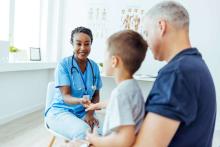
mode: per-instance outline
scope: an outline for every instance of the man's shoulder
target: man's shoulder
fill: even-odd
[[[206,64],[205,63],[202,59],[202,58],[193,57],[187,56],[183,56],[173,62],[169,63],[162,68],[159,72],[158,77],[168,75],[166,76],[170,76],[174,74],[181,75],[191,75],[191,73],[198,74],[200,74],[201,71],[205,69],[203,68],[207,68]]]

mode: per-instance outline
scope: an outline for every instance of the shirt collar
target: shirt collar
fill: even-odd
[[[174,62],[180,58],[180,57],[188,55],[193,56],[198,56],[202,57],[201,53],[199,52],[197,48],[187,48],[183,50],[174,56],[168,63],[169,64],[167,64],[158,71],[158,74],[171,63]]]
[[[183,50],[173,57],[173,59],[171,59],[169,63],[174,61],[178,59],[183,56],[187,55],[200,56],[201,57],[202,56],[200,52],[199,52],[197,48],[188,48]]]

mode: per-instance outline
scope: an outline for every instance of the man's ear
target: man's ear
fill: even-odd
[[[161,20],[157,23],[159,24],[160,34],[162,36],[164,36],[165,33],[167,28],[167,22],[165,20]]]
[[[119,60],[117,56],[112,56],[112,61],[111,59],[112,63],[113,64],[111,64],[113,68],[117,67],[119,63]]]

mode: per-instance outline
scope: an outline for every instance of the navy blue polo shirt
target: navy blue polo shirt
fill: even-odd
[[[174,120],[180,121],[180,125],[178,129],[169,146],[172,147],[211,147],[215,123],[216,115],[216,96],[215,89],[212,77],[207,66],[198,50],[195,48],[191,48],[183,50],[179,53],[166,65],[159,71],[158,76],[152,88],[147,100],[145,104],[145,108],[146,112],[152,112]]]

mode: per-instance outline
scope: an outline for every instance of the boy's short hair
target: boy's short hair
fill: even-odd
[[[141,65],[141,64],[145,57],[148,46],[147,43],[140,34],[134,31],[130,30],[123,30],[125,31],[120,31],[111,35],[108,39],[107,42],[107,48],[111,56],[114,55],[118,55],[122,60],[126,69],[132,74],[133,74],[138,70]]]

